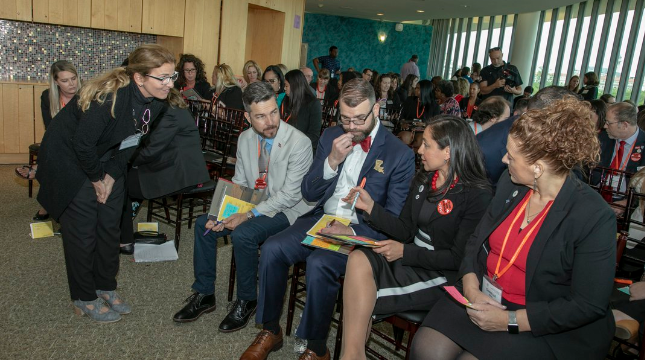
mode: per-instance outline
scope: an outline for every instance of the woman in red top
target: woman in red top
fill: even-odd
[[[576,166],[593,164],[599,157],[599,144],[591,118],[590,105],[570,97],[553,103],[547,108],[524,113],[511,127],[504,161],[508,166],[508,173],[502,175],[494,198],[466,247],[466,253],[460,269],[463,285],[460,289],[471,305],[469,309],[446,297],[434,306],[413,341],[412,359],[604,359],[610,346],[615,327],[609,304],[615,268],[616,224],[615,215],[598,193],[572,175],[571,169]]]

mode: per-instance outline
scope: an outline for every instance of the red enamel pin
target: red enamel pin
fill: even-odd
[[[439,202],[437,206],[437,211],[442,215],[446,215],[450,213],[453,209],[453,205],[452,201],[448,199],[444,199]]]

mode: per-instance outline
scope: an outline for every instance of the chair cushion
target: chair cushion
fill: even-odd
[[[429,311],[403,311],[405,312],[397,313],[396,316],[398,317],[405,320],[416,323],[421,324],[425,318]]]
[[[210,180],[204,183],[203,183],[201,187],[196,187],[190,190],[191,191],[184,192],[184,194],[196,194],[204,192],[212,191],[214,190],[216,186],[216,182],[214,180]]]

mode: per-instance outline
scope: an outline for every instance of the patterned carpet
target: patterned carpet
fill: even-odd
[[[218,325],[226,314],[228,281],[231,247],[220,241],[218,251],[218,277],[216,283],[217,310],[203,316],[195,323],[179,324],[172,322],[172,315],[182,307],[184,299],[190,295],[193,278],[192,267],[193,231],[184,224],[178,261],[171,262],[143,264],[133,262],[131,256],[121,256],[118,292],[133,306],[133,313],[114,324],[97,324],[84,317],[77,317],[72,311],[66,279],[61,237],[33,240],[29,235],[29,223],[39,206],[36,200],[27,196],[27,182],[14,175],[15,166],[3,165],[0,169],[0,221],[4,232],[0,239],[3,248],[0,254],[0,307],[5,318],[0,323],[0,359],[237,359],[252,341],[258,329],[251,325],[238,332],[225,334],[218,331]],[[269,359],[297,359],[293,337],[285,337],[284,348],[270,355]],[[373,339],[371,344],[389,359],[403,359],[402,353],[394,353],[389,346]],[[335,324],[330,331],[328,345],[333,350],[335,331]],[[165,224],[160,224],[160,230],[171,236],[175,231]],[[280,325],[286,325],[286,305]],[[145,207],[136,221],[144,221]],[[296,309],[296,320],[301,312]]]

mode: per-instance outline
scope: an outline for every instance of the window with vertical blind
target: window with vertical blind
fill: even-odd
[[[591,0],[541,12],[536,37],[535,52],[532,63],[530,79],[525,79],[526,84],[532,84],[535,90],[552,85],[566,86],[571,76],[578,75],[582,79],[586,72],[594,71],[600,79],[599,94],[610,93],[620,101],[628,99],[640,105],[645,99],[645,47],[643,43],[645,38],[645,0]],[[523,39],[514,38],[514,31],[517,15],[509,15],[433,20],[432,25],[438,29],[433,39],[430,68],[433,73],[449,78],[460,68],[477,62],[485,66],[489,64],[487,49],[498,46],[502,48],[506,60],[512,63],[512,44]],[[445,42],[443,56],[433,56],[432,50],[441,50]]]

